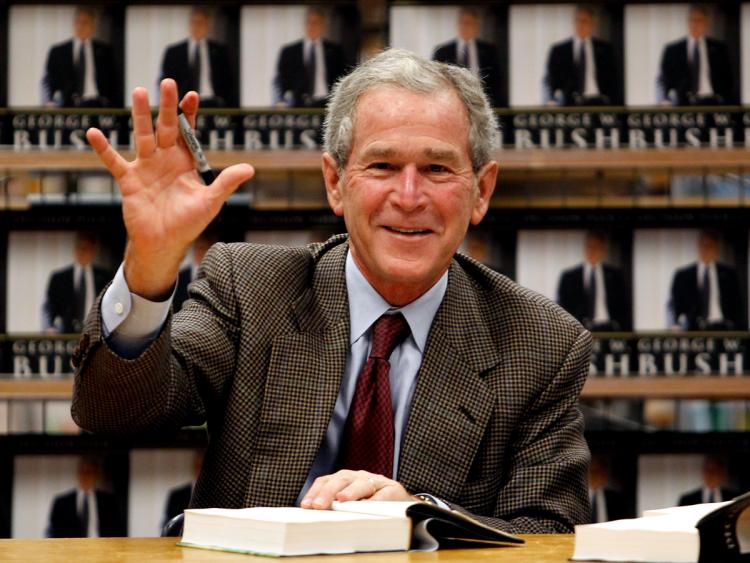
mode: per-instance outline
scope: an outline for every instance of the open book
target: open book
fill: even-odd
[[[750,561],[750,492],[727,502],[702,504],[646,511],[643,517],[576,526],[575,533],[575,548],[572,561],[616,561],[686,563],[737,563]]]
[[[420,502],[352,501],[333,504],[332,510],[315,510],[287,507],[262,507],[239,509],[186,509],[182,539],[177,545],[264,555],[301,555],[403,550],[412,549],[431,551],[443,546],[486,547],[524,543],[523,539],[490,527],[461,513]]]

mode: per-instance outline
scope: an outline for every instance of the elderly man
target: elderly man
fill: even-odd
[[[658,101],[663,105],[712,105],[737,103],[730,55],[726,42],[707,35],[711,28],[711,13],[706,5],[692,5],[688,11],[686,37],[669,43],[664,46],[660,63],[660,73],[657,79]]]
[[[48,52],[42,84],[42,101],[45,105],[65,107],[110,107],[119,104],[117,92],[117,73],[112,45],[96,38],[97,20],[95,11],[88,7],[80,7],[75,10],[73,21],[73,37],[63,42],[53,45]]]
[[[177,84],[178,92],[183,94],[194,89],[199,95],[201,104],[205,107],[236,107],[238,103],[238,95],[233,70],[230,64],[228,51],[225,45],[209,37],[213,23],[212,13],[204,7],[194,7],[190,13],[188,38],[168,46],[164,52],[161,69],[161,78],[173,78]]]
[[[610,42],[594,36],[597,25],[597,18],[593,9],[587,6],[580,6],[575,10],[573,36],[551,46],[548,54],[544,81],[545,89],[545,101],[548,105],[557,106],[592,105],[614,105],[622,103],[622,93],[614,50]]]
[[[181,313],[169,315],[169,300],[183,254],[236,187],[254,174],[249,164],[227,167],[209,187],[201,185],[187,149],[178,140],[174,83],[164,81],[155,136],[145,90],[134,91],[133,106],[137,159],[128,163],[109,146],[100,131],[90,130],[87,137],[122,188],[124,220],[130,237],[124,264],[89,318],[78,352],[73,417],[91,431],[116,433],[175,428],[206,420],[210,441],[191,503],[193,507],[288,505],[325,510],[334,499],[406,500],[425,492],[421,498],[470,512],[496,527],[515,532],[561,532],[588,518],[586,474],[589,457],[576,400],[588,369],[591,335],[556,305],[456,252],[469,225],[484,217],[496,182],[497,163],[490,158],[496,123],[479,81],[468,70],[389,50],[358,67],[335,87],[328,108],[322,166],[328,200],[335,214],[343,216],[349,233],[309,247],[285,248],[245,244],[215,245],[208,253]],[[192,92],[182,102],[183,111],[193,120],[198,104]]]

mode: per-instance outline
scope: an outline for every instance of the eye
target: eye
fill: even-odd
[[[377,162],[370,165],[370,168],[377,170],[389,170],[392,168],[390,164],[386,162]]]
[[[429,172],[432,173],[440,173],[447,172],[448,170],[445,166],[437,164],[430,164],[428,167]]]

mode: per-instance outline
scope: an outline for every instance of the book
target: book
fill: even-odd
[[[503,546],[524,543],[524,539],[488,526],[460,512],[420,502],[370,501],[351,501],[347,502],[334,502],[331,510],[314,510],[291,507],[259,507],[239,509],[189,509],[185,511],[183,534],[178,545],[260,555],[284,556],[384,551],[415,550],[432,551],[444,546],[479,547]]]
[[[628,561],[644,563],[736,563],[750,561],[750,492],[729,501],[645,511],[643,517],[594,524],[578,525],[575,529],[575,549],[571,559],[575,561]]]

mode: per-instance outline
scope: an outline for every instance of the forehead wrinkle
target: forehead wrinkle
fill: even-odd
[[[461,161],[459,154],[455,150],[449,149],[442,149],[431,147],[427,147],[423,152],[428,159],[432,159],[445,162],[445,161],[457,163]]]
[[[396,155],[397,151],[392,147],[374,145],[365,149],[362,158],[368,159],[369,158],[390,158]]]
[[[423,150],[423,154],[427,159],[445,162],[460,162],[460,157],[456,151],[451,149],[444,149],[428,147]],[[392,147],[375,146],[368,147],[363,153],[362,158],[366,159],[375,158],[392,158],[398,155],[399,151]]]

